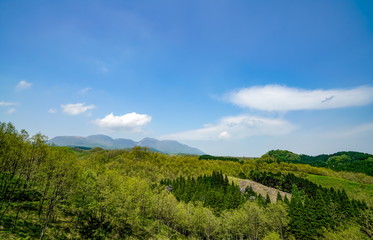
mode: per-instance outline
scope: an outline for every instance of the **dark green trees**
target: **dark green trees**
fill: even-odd
[[[172,192],[176,197],[180,201],[187,203],[191,201],[195,202],[199,201],[202,202],[205,207],[210,207],[214,209],[217,214],[227,209],[232,209],[236,208],[243,203],[245,199],[238,186],[233,183],[229,183],[227,176],[224,176],[221,172],[217,172],[213,171],[212,175],[208,176],[204,175],[197,178],[198,179],[180,177],[174,180],[163,180],[161,183],[165,185],[169,185],[172,186]]]
[[[297,177],[293,174],[271,173],[267,172],[251,171],[250,177],[254,180],[268,186],[277,188],[287,192],[292,192],[292,197],[289,206],[289,215],[291,220],[289,224],[291,233],[298,239],[317,239],[321,237],[323,233],[323,229],[334,229],[353,220],[355,218],[360,216],[364,210],[368,209],[367,205],[363,202],[355,200],[350,200],[344,190],[340,190],[336,191],[332,188],[328,189],[317,185],[303,178]]]

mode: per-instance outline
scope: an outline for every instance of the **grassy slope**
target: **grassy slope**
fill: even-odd
[[[359,200],[364,200],[369,206],[373,206],[373,184],[364,184],[339,178],[324,176],[308,174],[307,179],[315,183],[328,188],[332,187],[335,189],[344,189],[349,197]]]

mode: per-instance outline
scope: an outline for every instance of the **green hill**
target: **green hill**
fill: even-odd
[[[307,164],[313,166],[319,167],[323,167],[338,171],[342,171],[359,172],[364,173],[370,176],[373,176],[373,155],[365,153],[349,151],[340,152],[328,155],[324,154],[316,156],[310,156],[302,154],[300,155],[284,150],[272,150],[261,157],[267,161],[284,162],[298,163],[301,164]]]

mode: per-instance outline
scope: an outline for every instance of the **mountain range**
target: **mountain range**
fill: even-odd
[[[200,150],[178,142],[173,140],[159,140],[152,138],[145,138],[138,142],[134,141],[130,139],[125,139],[121,138],[115,139],[105,135],[100,134],[96,135],[92,135],[87,137],[73,136],[58,136],[53,138],[48,141],[49,144],[60,146],[69,146],[86,147],[91,148],[100,147],[106,149],[117,149],[132,148],[137,146],[150,148],[163,153],[172,154],[183,154],[202,155],[205,153]]]

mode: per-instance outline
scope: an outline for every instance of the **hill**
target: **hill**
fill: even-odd
[[[267,162],[287,162],[301,164],[306,164],[317,167],[322,167],[331,169],[337,171],[342,171],[357,172],[364,173],[370,176],[373,176],[373,155],[359,152],[349,151],[338,152],[330,155],[326,154],[315,156],[304,155],[304,154],[299,155],[286,150],[272,150],[262,156],[261,159]]]
[[[138,142],[134,141],[130,139],[126,139],[122,138],[114,139],[105,135],[99,134],[97,135],[92,135],[87,137],[73,136],[58,136],[53,138],[48,141],[48,143],[58,146],[75,146],[93,148],[98,147],[106,149],[121,149],[132,148],[137,146],[150,148],[163,153],[170,154],[181,154],[200,155],[205,154],[200,150],[178,142],[173,140],[162,140],[162,141],[152,138],[145,138]]]

